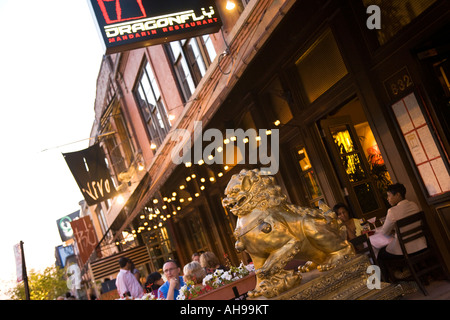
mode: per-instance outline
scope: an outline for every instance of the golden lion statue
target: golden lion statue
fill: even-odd
[[[286,201],[286,196],[281,193],[281,189],[275,182],[274,177],[260,174],[259,169],[249,171],[245,170],[232,176],[225,190],[226,197],[222,205],[238,217],[236,228],[234,233],[237,240],[235,246],[238,252],[246,251],[252,258],[256,270],[257,282],[255,289],[248,293],[249,297],[257,297],[262,295],[268,298],[274,297],[298,285],[302,278],[300,272],[306,272],[316,268],[322,271],[331,269],[346,258],[355,254],[354,248],[346,239],[346,228],[327,205],[321,204],[319,209],[296,206]],[[293,270],[284,270],[284,266],[295,257],[308,262],[297,271]]]

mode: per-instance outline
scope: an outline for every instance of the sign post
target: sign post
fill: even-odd
[[[30,300],[30,295],[28,283],[28,282],[25,259],[23,247],[23,241],[19,241],[21,243],[14,245],[14,250],[16,262],[17,282],[19,282],[24,281],[24,285],[26,300]]]

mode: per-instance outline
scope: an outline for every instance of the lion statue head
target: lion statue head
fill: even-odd
[[[225,190],[226,197],[222,203],[230,212],[237,216],[243,216],[252,212],[252,210],[257,209],[264,210],[271,207],[276,207],[286,203],[286,196],[282,194],[280,186],[277,185],[274,176],[260,175],[259,169],[249,170],[244,169],[238,174],[233,175],[228,184]]]

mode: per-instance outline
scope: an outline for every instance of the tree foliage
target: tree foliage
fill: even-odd
[[[28,281],[31,300],[54,300],[59,296],[63,295],[68,291],[66,281],[64,277],[64,270],[54,266],[52,267],[47,267],[43,272],[38,272],[31,270],[28,275]],[[22,281],[13,288],[8,291],[9,296],[14,300],[25,300],[26,298],[24,286],[24,282]]]

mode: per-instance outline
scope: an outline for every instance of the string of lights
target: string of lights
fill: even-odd
[[[143,232],[155,230],[165,227],[168,220],[179,216],[183,209],[189,205],[212,185],[224,176],[235,164],[230,164],[216,165],[214,169],[208,168],[201,173],[200,167],[204,165],[209,166],[204,159],[200,159],[197,163],[187,162],[185,164],[187,171],[184,181],[179,184],[177,188],[171,191],[152,198],[148,202],[138,215],[137,219],[134,220],[137,227],[131,229],[131,233],[127,232],[126,235],[129,239],[135,238],[139,234]],[[215,150],[217,155],[223,153],[224,145],[237,142],[237,136],[224,138],[223,145]],[[248,136],[241,141],[245,144],[249,143]],[[269,128],[265,133],[268,137],[272,133]],[[212,153],[207,160],[214,160]],[[257,136],[256,141],[261,141],[261,137]],[[120,245],[120,240],[115,243]]]

